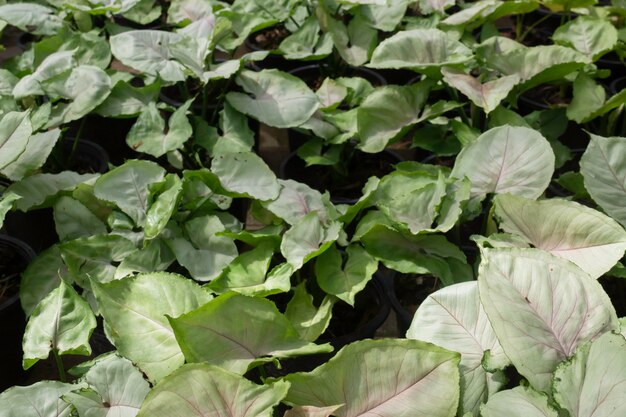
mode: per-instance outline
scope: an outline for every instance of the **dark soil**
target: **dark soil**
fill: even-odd
[[[249,36],[249,46],[255,50],[273,50],[277,49],[282,41],[291,34],[283,25],[279,26],[273,26],[262,30]]]
[[[50,156],[44,166],[43,171],[47,173],[59,173],[63,171],[70,170],[83,174],[92,173],[103,173],[108,171],[108,165],[109,161],[108,154],[99,145],[87,141],[79,140],[74,151],[74,138],[64,138],[58,141]]]

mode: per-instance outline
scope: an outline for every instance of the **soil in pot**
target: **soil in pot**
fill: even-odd
[[[22,360],[22,351],[21,344],[26,322],[19,300],[19,289],[20,275],[35,255],[34,251],[25,243],[5,235],[0,235],[0,334],[2,334],[2,341],[0,349],[4,364],[0,373],[0,393],[11,386],[23,383],[25,374],[21,366]]]
[[[205,117],[210,124],[217,122],[217,114],[223,106],[223,98],[222,93],[226,91],[233,81],[233,79],[229,79],[213,80],[203,87],[201,83],[197,80],[188,79],[185,83],[180,83],[162,88],[160,94],[160,100],[176,108],[180,107],[187,99],[195,97],[190,109],[197,115],[201,116],[204,108],[205,113]]]
[[[284,179],[291,179],[304,183],[321,192],[329,191],[332,201],[336,203],[346,203],[353,204],[362,196],[362,188],[371,176],[383,177],[393,171],[393,166],[403,160],[397,154],[388,150],[375,154],[365,153],[355,149],[351,149],[352,154],[341,160],[344,165],[341,171],[335,166],[312,165],[307,167],[304,161],[294,152],[287,157],[280,168],[280,177]]]
[[[276,50],[280,45],[283,40],[291,34],[283,25],[276,25],[261,30],[250,35],[248,37],[245,42],[246,46],[253,51],[269,51]]]

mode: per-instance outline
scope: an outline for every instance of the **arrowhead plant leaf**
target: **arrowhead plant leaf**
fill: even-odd
[[[230,105],[240,112],[254,118],[267,125],[280,128],[296,127],[306,122],[320,106],[319,98],[303,81],[292,75],[273,69],[259,72],[243,70],[236,79],[237,84],[241,86],[247,94],[236,92],[227,93],[226,99]]]
[[[115,281],[101,285],[93,285],[94,293],[110,337],[120,354],[130,359],[153,381],[161,380],[184,363],[184,358],[171,327],[166,316],[177,317],[204,305],[212,298],[210,294],[187,278],[175,274],[163,273],[150,273]]]
[[[446,287],[430,295],[418,308],[407,334],[407,338],[426,341],[461,354],[460,370],[461,374],[461,394],[460,415],[469,412],[476,416],[480,405],[502,388],[504,379],[499,373],[489,373],[483,367],[483,358],[488,350],[491,363],[502,369],[510,363],[499,342],[479,299],[477,281],[471,281]]]
[[[67,393],[80,387],[82,385],[64,383],[56,381],[41,381],[27,387],[17,386],[7,390],[0,394],[0,417],[12,417],[16,416],[25,417],[71,417],[73,411],[72,406],[61,399],[62,395]]]
[[[59,286],[40,302],[31,315],[24,335],[23,346],[24,353],[23,364],[24,369],[28,369],[41,359],[46,359],[52,349],[62,355],[67,354],[90,355],[92,351],[88,341],[96,325],[96,319],[91,309],[85,300],[69,285],[62,280]]]
[[[446,82],[451,86],[457,89],[471,100],[474,104],[483,109],[487,114],[494,110],[500,103],[511,91],[516,84],[520,81],[519,76],[515,75],[506,76],[490,81],[483,83],[470,75],[468,75],[461,71],[443,68],[442,73]]]
[[[143,226],[148,208],[148,185],[159,182],[165,177],[165,170],[156,164],[148,161],[131,160],[107,173],[101,176],[96,182],[94,186],[94,193],[96,197],[103,200],[113,202],[133,220],[138,226]]]
[[[86,373],[83,380],[89,387],[63,395],[63,399],[73,405],[80,416],[106,417],[114,415],[120,417],[135,417],[139,411],[139,409],[150,389],[149,383],[145,380],[141,372],[130,361],[115,354],[111,354],[97,360],[95,363]]]
[[[590,134],[590,142],[580,161],[580,171],[584,178],[584,186],[594,200],[609,215],[626,227],[626,206],[624,202],[626,198],[626,147],[626,138],[618,137],[606,137]]]
[[[483,251],[478,280],[480,299],[504,351],[520,374],[524,376],[537,391],[550,392],[551,378],[559,363],[573,356],[579,345],[595,339],[605,332],[620,329],[614,308],[600,284],[572,263],[537,249],[499,249]]]
[[[271,301],[256,297],[251,297],[230,293],[218,297],[201,307],[177,318],[169,319],[177,340],[185,356],[186,361],[190,363],[204,362],[218,366],[226,370],[243,375],[247,370],[272,358],[288,357],[332,351],[330,345],[316,345],[301,339],[287,318],[282,315]]]
[[[481,198],[490,193],[509,193],[532,199],[539,197],[547,187],[554,171],[555,157],[549,142],[537,131],[524,127],[514,127],[506,125],[488,130],[464,148],[457,157],[451,176],[457,178],[467,177],[472,182],[471,196]]]
[[[381,42],[374,51],[370,62],[368,66],[372,68],[392,68],[397,69],[406,68],[438,77],[439,69],[444,66],[459,66],[469,61],[472,56],[471,50],[460,42],[452,39],[444,32],[437,29],[414,29],[399,32]]]
[[[285,403],[297,406],[329,407],[344,404],[333,414],[339,417],[351,417],[381,415],[404,417],[423,415],[434,417],[452,417],[456,415],[459,396],[459,374],[458,365],[461,355],[421,341],[402,339],[380,339],[355,342],[342,349],[334,358],[309,373],[294,373],[283,378],[291,384]]]
[[[289,385],[286,381],[278,381],[272,384],[257,385],[239,375],[227,371],[215,366],[203,363],[184,365],[162,381],[149,393],[137,417],[180,417],[201,416],[214,417],[223,416],[226,411],[229,417],[272,417],[273,409],[286,395]]]
[[[508,390],[501,391],[493,394],[487,403],[481,406],[481,415],[484,417],[498,417],[503,415],[507,415],[511,417],[558,417],[558,412],[549,405],[547,396],[536,391],[529,387],[518,386],[518,387]]]
[[[560,365],[554,375],[554,399],[567,411],[571,417],[612,416],[622,415],[626,411],[626,406],[621,399],[626,393],[624,381],[624,374],[626,370],[626,341],[622,335],[607,332],[591,343],[581,346],[571,360]]]
[[[575,202],[557,199],[553,199],[534,201],[508,194],[495,196],[495,214],[500,220],[500,227],[506,232],[521,236],[535,247],[549,252],[559,257],[570,260],[594,278],[598,278],[614,266],[622,257],[626,248],[626,231],[616,222],[604,214]]]

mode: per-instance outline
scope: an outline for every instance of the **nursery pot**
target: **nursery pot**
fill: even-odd
[[[390,150],[386,149],[376,154],[365,153],[355,149],[353,157],[346,160],[348,175],[341,175],[331,166],[314,165],[307,167],[304,161],[298,156],[296,152],[292,152],[282,163],[279,170],[279,176],[283,179],[292,179],[306,184],[312,188],[322,192],[329,191],[332,203],[353,204],[362,196],[362,188],[371,176],[381,177],[393,171],[393,165],[403,160],[398,154]]]
[[[274,25],[251,34],[245,39],[245,45],[249,50],[254,52],[265,51],[270,51],[270,54],[264,59],[260,61],[255,61],[253,65],[261,69],[277,68],[284,71],[288,71],[302,66],[304,61],[294,60],[287,60],[282,55],[271,52],[277,49],[282,41],[291,34],[283,25]]]
[[[301,79],[310,87],[316,91],[323,81],[327,76],[336,77],[360,77],[365,79],[368,81],[375,87],[387,85],[387,81],[380,73],[364,67],[354,67],[350,66],[345,68],[341,74],[327,74],[330,70],[330,66],[327,64],[322,63],[318,64],[313,64],[299,67],[288,72]]]
[[[4,364],[0,373],[0,393],[11,386],[22,383],[26,375],[21,366],[22,360],[22,340],[25,328],[26,319],[19,301],[19,285],[21,274],[35,256],[33,249],[24,242],[0,233],[0,278],[3,284],[9,284],[6,288],[2,287],[4,294],[0,294],[0,334],[2,334],[2,342],[0,348]]]
[[[18,211],[10,211],[6,214],[4,225],[6,233],[25,242],[37,252],[44,250],[58,241],[52,212],[52,208],[43,208],[26,212]],[[79,140],[75,153],[75,161],[73,169],[86,173],[104,173],[108,171],[108,165],[109,161],[107,153],[98,145],[86,140]],[[74,139],[60,139],[57,145],[64,155],[69,155],[74,143]]]

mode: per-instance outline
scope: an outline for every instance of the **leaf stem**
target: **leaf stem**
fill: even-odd
[[[59,378],[61,382],[67,382],[67,379],[66,374],[62,360],[59,354],[57,349],[53,349],[53,353],[58,371],[59,373]]]

